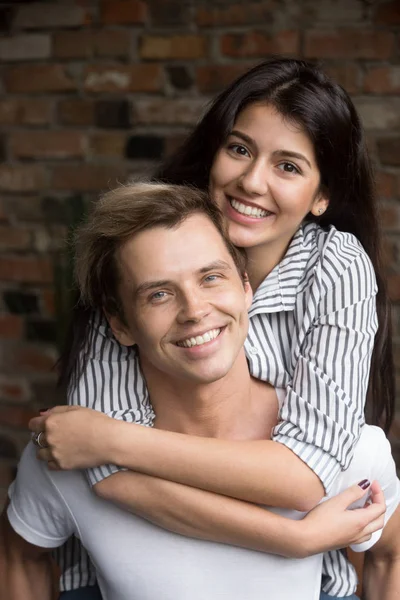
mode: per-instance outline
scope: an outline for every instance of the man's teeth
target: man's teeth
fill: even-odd
[[[177,342],[177,345],[186,348],[190,348],[194,346],[198,346],[203,344],[209,342],[217,337],[222,329],[214,329],[202,334],[204,335],[189,338],[183,341]]]
[[[270,214],[269,211],[266,211],[260,208],[252,207],[243,204],[235,199],[231,199],[230,202],[233,208],[237,211],[242,214],[248,215],[253,217],[262,218]]]

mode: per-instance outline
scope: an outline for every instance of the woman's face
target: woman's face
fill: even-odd
[[[271,269],[281,260],[294,234],[305,217],[310,211],[317,216],[327,209],[328,201],[319,190],[320,177],[311,140],[296,124],[288,122],[269,104],[254,103],[245,108],[239,115],[229,136],[216,154],[210,174],[210,192],[227,220],[231,239],[235,245],[246,248],[248,256],[256,258],[259,249],[267,251],[264,256]]]

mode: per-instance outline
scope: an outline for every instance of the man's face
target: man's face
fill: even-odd
[[[203,214],[195,214],[173,229],[156,227],[137,234],[120,248],[118,258],[121,277],[120,294],[126,322],[125,327],[114,317],[110,317],[110,323],[117,338],[125,345],[137,344],[143,361],[153,369],[166,375],[199,383],[210,383],[224,377],[233,365],[244,342],[248,327],[247,310],[251,302],[251,290],[248,284],[244,285],[235,265],[219,233],[211,221]]]

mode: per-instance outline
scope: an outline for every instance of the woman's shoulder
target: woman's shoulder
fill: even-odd
[[[332,225],[326,228],[321,227],[315,223],[308,223],[303,226],[304,244],[308,246],[314,255],[314,260],[320,264],[322,271],[327,271],[331,277],[334,273],[339,276],[350,269],[362,270],[366,276],[375,279],[373,266],[369,257],[362,245],[354,234],[338,230]]]

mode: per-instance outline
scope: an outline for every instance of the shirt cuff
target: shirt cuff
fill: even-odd
[[[118,472],[129,470],[124,467],[122,467],[115,465],[110,464],[108,465],[104,465],[90,469],[86,469],[86,476],[90,486],[92,487],[103,480]]]
[[[69,536],[63,537],[49,537],[27,525],[23,519],[19,515],[11,501],[7,509],[7,516],[10,523],[15,532],[19,535],[26,541],[29,543],[39,547],[52,549],[60,546],[65,543]]]
[[[271,439],[276,442],[283,444],[296,454],[302,461],[308,465],[311,469],[319,478],[324,486],[325,494],[328,495],[336,478],[340,473],[342,469],[340,463],[332,456],[318,446],[312,445],[283,434],[278,434]]]

